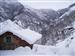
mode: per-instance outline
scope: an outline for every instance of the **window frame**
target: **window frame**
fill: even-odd
[[[4,37],[4,43],[6,44],[12,44],[12,36],[10,35],[8,35]],[[9,43],[7,41],[7,37],[11,38],[10,39]]]

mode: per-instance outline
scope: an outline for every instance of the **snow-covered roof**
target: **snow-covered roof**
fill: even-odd
[[[6,32],[8,31],[13,33],[15,35],[26,41],[31,44],[32,44],[36,41],[42,37],[42,35],[41,34],[36,32],[29,29],[24,29],[19,26],[15,23],[10,20],[6,20],[8,21],[5,21],[1,23],[0,24],[0,35],[1,35]]]

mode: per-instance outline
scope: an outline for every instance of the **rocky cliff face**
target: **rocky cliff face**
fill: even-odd
[[[70,32],[71,33],[73,29],[71,24],[74,20],[75,22],[75,10],[70,9],[74,7],[74,4],[70,5],[68,8],[57,10],[59,11],[55,11],[51,9],[46,10],[48,9],[42,9],[40,10],[34,9],[24,6],[18,2],[17,1],[15,2],[11,2],[11,0],[8,4],[8,2],[2,2],[1,0],[0,5],[0,22],[4,21],[8,19],[10,19],[16,23],[20,26],[24,28],[30,28],[30,29],[40,33],[43,35],[42,39],[41,39],[38,41],[36,43],[44,45],[53,45],[57,43],[59,39],[60,40],[64,40],[69,34],[70,36]]]

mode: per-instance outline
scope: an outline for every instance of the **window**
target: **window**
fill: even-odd
[[[11,44],[12,41],[11,36],[7,36],[4,38],[4,42],[7,44]]]

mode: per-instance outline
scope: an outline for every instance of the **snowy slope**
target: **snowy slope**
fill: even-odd
[[[64,17],[66,14],[67,16],[73,11],[75,11],[75,6],[73,6],[73,7],[68,10],[70,11],[65,12],[60,18]]]

